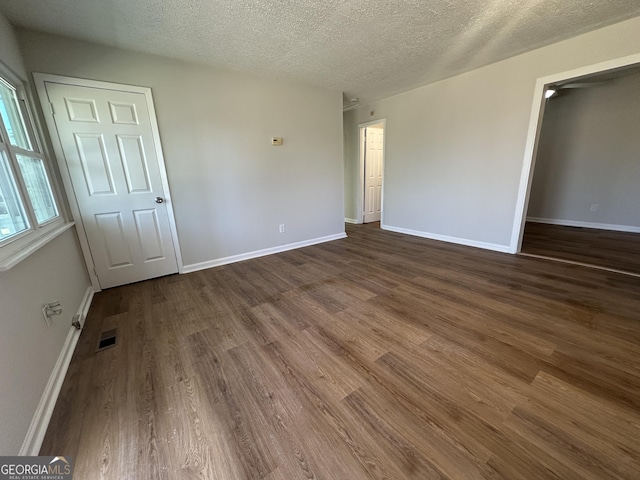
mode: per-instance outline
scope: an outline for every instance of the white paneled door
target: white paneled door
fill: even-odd
[[[375,127],[367,127],[365,131],[365,181],[364,204],[364,223],[379,221],[381,220],[381,210],[382,192],[383,172],[384,132],[383,128]]]
[[[102,289],[178,272],[178,267],[159,162],[161,159],[156,150],[147,98],[143,93],[65,84],[53,82],[44,82],[62,150],[99,283]]]

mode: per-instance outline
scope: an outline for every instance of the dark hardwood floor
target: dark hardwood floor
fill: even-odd
[[[593,265],[640,275],[640,234],[636,233],[621,232],[527,222],[521,251],[526,254],[530,254]]]
[[[96,295],[40,453],[73,456],[77,479],[288,479],[640,479],[640,279],[584,267],[457,246],[379,230],[378,225],[346,225],[349,238],[186,275],[172,276],[104,291]],[[118,328],[117,346],[95,353],[100,331]]]

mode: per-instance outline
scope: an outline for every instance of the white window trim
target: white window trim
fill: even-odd
[[[7,271],[22,261],[72,227],[76,224],[68,220],[68,216],[63,203],[60,189],[53,168],[53,163],[45,143],[41,126],[33,110],[34,103],[27,82],[16,75],[0,61],[0,76],[14,87],[18,91],[19,99],[24,101],[23,105],[19,105],[24,116],[26,116],[27,130],[33,144],[34,151],[25,150],[7,143],[3,147],[12,158],[17,153],[31,156],[43,160],[56,207],[58,212],[57,216],[39,225],[31,208],[25,205],[25,210],[29,210],[27,215],[31,224],[30,228],[4,240],[0,245],[0,272]],[[22,180],[16,179],[19,184],[20,193],[28,199]],[[13,165],[14,169],[18,169],[17,165]],[[15,172],[20,176],[20,171]]]
[[[9,270],[44,246],[75,225],[75,222],[63,222],[57,223],[50,228],[45,228],[38,229],[47,231],[35,233],[33,230],[29,231],[30,235],[23,236],[20,240],[28,240],[26,241],[15,241],[2,246],[0,250],[0,273]]]

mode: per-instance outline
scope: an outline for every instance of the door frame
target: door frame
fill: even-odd
[[[511,237],[509,252],[514,254],[521,251],[532,182],[543,117],[546,103],[544,96],[546,90],[551,86],[560,82],[579,79],[601,73],[621,69],[635,65],[640,65],[640,54],[635,54],[575,69],[543,77],[537,78],[533,96],[533,103],[525,147],[524,160],[522,168]]]
[[[40,73],[33,73],[35,85],[43,115],[45,120],[67,199],[76,227],[77,234],[92,286],[97,291],[101,290],[89,244],[87,234],[80,213],[80,208],[76,197],[67,163],[57,131],[55,120],[47,94],[45,82],[118,91],[123,92],[144,94],[149,112],[153,142],[156,152],[170,229],[179,273],[183,273],[183,264],[168,181],[151,88],[136,86],[57,75]]]
[[[364,133],[367,127],[378,125],[382,125],[383,133],[382,183],[381,198],[381,217],[380,224],[383,225],[384,213],[384,189],[386,173],[386,153],[387,149],[386,134],[386,118],[376,120],[358,124],[359,130],[359,142],[358,146],[359,152],[359,174],[357,202],[357,213],[356,220],[357,224],[364,224],[364,208],[365,186],[365,137]]]

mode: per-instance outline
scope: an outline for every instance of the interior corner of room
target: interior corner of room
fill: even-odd
[[[0,275],[0,378],[4,387],[0,403],[0,455],[37,454],[80,332],[70,325],[74,316],[85,317],[95,291],[156,276],[195,271],[344,238],[346,224],[378,223],[383,230],[510,254],[522,253],[553,258],[566,236],[579,237],[573,229],[596,230],[597,241],[611,242],[604,232],[615,232],[619,241],[638,245],[621,234],[640,234],[639,159],[640,89],[640,16],[382,98],[356,99],[343,111],[343,92],[112,47],[14,26],[0,13],[0,62],[31,88],[35,111],[54,162],[56,180],[75,225]],[[87,207],[97,197],[113,194],[118,189],[147,195],[146,203],[130,207],[132,226],[153,233],[143,244],[140,265],[165,256],[170,261],[155,273],[127,274],[122,266],[137,264],[127,245],[95,255],[99,234],[120,235],[124,219],[114,208],[103,212]],[[79,132],[55,118],[79,97],[96,99],[77,106],[78,118],[90,123],[100,117],[122,118],[129,129],[108,146],[99,131]],[[640,274],[640,262],[630,262],[627,247],[602,268]],[[59,301],[63,313],[49,325],[43,318],[43,305]],[[131,162],[120,172],[106,160],[121,154]],[[590,263],[576,252],[565,254],[577,264]],[[86,206],[87,218],[97,219],[93,228],[81,217]],[[93,180],[76,165],[82,165],[96,174]],[[78,154],[75,168],[64,158]],[[545,99],[545,91],[554,88],[558,94]],[[162,194],[149,187],[156,182]]]

